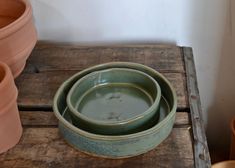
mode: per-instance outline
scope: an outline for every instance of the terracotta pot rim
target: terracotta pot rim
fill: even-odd
[[[21,16],[19,17],[14,21],[6,26],[2,28],[0,28],[0,39],[1,39],[8,36],[9,35],[13,33],[19,29],[29,21],[32,15],[32,8],[29,2],[27,1],[29,0],[18,0],[18,2],[21,2],[25,5],[25,9]],[[15,1],[17,0],[13,0],[11,1]]]
[[[4,113],[8,110],[5,110],[12,106],[13,103],[16,103],[18,95],[18,93],[17,88],[15,92],[13,93],[16,93],[12,96],[10,101],[5,105],[4,104],[2,109],[1,107],[0,116],[6,114]]]
[[[0,61],[0,69],[1,67],[4,71],[4,76],[3,76],[1,80],[0,78],[0,92],[3,88],[4,90],[4,86],[8,85],[9,79],[10,81],[10,78],[11,74],[12,76],[11,71],[7,64]]]
[[[15,74],[14,72],[13,75],[14,79],[18,77],[24,69],[26,65],[26,61],[25,60],[21,67],[15,70]]]
[[[3,92],[9,92],[9,94],[10,94],[8,98],[3,101],[3,104],[1,100],[0,106],[1,112],[2,110],[6,108],[4,107],[8,107],[9,106],[5,104],[7,103],[11,104],[8,102],[16,101],[18,93],[18,91],[14,83],[14,87],[13,85],[14,81],[10,68],[7,66],[8,65],[2,62],[0,62],[0,67],[4,72],[4,74],[0,82],[0,90],[1,94]],[[12,89],[14,90],[9,90]]]
[[[14,57],[10,57],[9,59],[4,60],[4,62],[6,62],[10,67],[13,63],[14,65],[16,63],[15,59],[16,60],[15,58],[17,58],[17,60],[20,60],[25,59],[26,62],[26,60],[29,56],[29,54],[26,58],[24,53],[23,55],[22,53],[28,52],[29,49],[33,48],[36,44],[37,41],[36,41],[34,42],[33,43],[29,45],[25,48],[16,54]]]
[[[233,136],[235,136],[235,116],[231,121],[230,125],[232,133],[233,133]]]
[[[222,166],[225,164],[229,164],[230,163],[235,164],[235,160],[225,160],[227,161],[222,161],[214,164],[213,163],[212,168],[215,167],[223,165]]]

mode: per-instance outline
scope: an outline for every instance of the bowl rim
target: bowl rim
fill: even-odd
[[[161,127],[162,127],[169,122],[168,121],[172,119],[172,117],[176,117],[175,116],[177,105],[177,98],[176,93],[169,81],[161,74],[153,69],[147,66],[141,64],[130,62],[108,62],[110,63],[105,63],[90,67],[73,75],[64,82],[61,85],[57,91],[54,97],[53,102],[53,110],[55,115],[59,121],[59,124],[62,124],[69,129],[77,134],[81,135],[87,138],[97,140],[104,140],[113,141],[127,139],[133,139],[139,137],[148,135],[153,133],[154,132],[159,132]],[[79,128],[78,128],[70,123],[63,117],[59,111],[57,104],[57,100],[58,100],[60,95],[65,87],[78,76],[82,74],[88,73],[94,69],[100,68],[108,66],[114,66],[112,65],[123,67],[124,64],[129,67],[130,66],[139,68],[140,67],[159,76],[168,86],[172,94],[173,100],[173,104],[168,115],[160,122],[158,123],[154,126],[146,130],[140,132],[124,135],[104,135],[88,132]]]
[[[161,89],[157,81],[155,80],[149,75],[141,71],[135,70],[136,69],[120,68],[107,68],[109,69],[105,69],[92,72],[84,76],[76,81],[70,89],[67,95],[66,101],[68,108],[74,115],[82,120],[87,122],[90,124],[94,124],[107,127],[118,126],[122,126],[128,124],[130,124],[136,121],[140,120],[146,116],[150,115],[152,113],[156,113],[158,112],[153,110],[156,108],[158,108],[160,102],[161,96]],[[142,112],[141,113],[130,118],[118,121],[102,121],[93,119],[86,116],[81,113],[72,105],[71,100],[72,95],[77,88],[79,84],[83,81],[87,80],[90,77],[104,72],[108,72],[112,73],[112,71],[123,71],[124,73],[128,71],[129,72],[139,74],[143,76],[141,77],[147,77],[152,83],[155,87],[157,92],[156,96],[151,105],[148,109]]]

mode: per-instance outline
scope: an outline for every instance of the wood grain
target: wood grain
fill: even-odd
[[[183,49],[183,53],[185,62],[186,73],[187,77],[188,90],[188,94],[190,105],[191,118],[193,131],[194,149],[195,163],[195,167],[198,168],[210,168],[211,166],[210,156],[205,132],[205,128],[202,117],[202,111],[199,92],[197,83],[197,79],[195,65],[193,56],[192,51],[192,49],[188,47],[184,47]]]
[[[2,162],[2,167],[7,168],[20,168],[18,167],[30,168],[34,167],[35,168],[61,168],[68,167],[73,168],[82,167],[97,168],[124,167],[122,168],[130,167],[141,168],[139,167],[152,168],[160,167],[165,168],[184,168],[193,167],[193,155],[192,144],[190,135],[190,131],[186,128],[174,128],[169,137],[157,147],[153,150],[144,154],[134,157],[126,159],[122,159],[116,160],[100,158],[94,157],[83,153],[76,150],[68,145],[61,137],[58,132],[58,128],[25,128],[24,131],[23,136],[19,144],[4,154],[0,155],[0,159]]]
[[[20,111],[20,115],[23,127],[24,126],[33,126],[37,127],[37,126],[41,127],[46,126],[46,127],[53,126],[57,126],[58,124],[58,122],[53,112],[43,111]],[[178,127],[188,125],[190,124],[189,115],[189,113],[187,112],[177,112],[176,115],[175,123],[174,125]]]
[[[30,73],[23,73],[20,77],[16,79],[16,84],[18,88],[19,91],[18,104],[23,107],[46,107],[51,108],[54,95],[61,84],[72,75],[78,72],[79,71],[52,71],[52,72]],[[177,93],[178,99],[178,108],[183,109],[188,107],[188,101],[186,95],[186,89],[185,76],[180,73],[163,73],[164,76],[171,82]]]
[[[39,72],[57,70],[74,70],[79,71],[91,66],[103,63],[117,61],[134,62],[147,65],[159,71],[164,72],[172,72],[185,73],[184,68],[183,59],[180,48],[175,46],[161,45],[146,45],[112,46],[82,47],[67,45],[48,45],[38,45],[33,51],[31,55],[28,60],[28,69],[26,68],[25,72],[35,71]]]
[[[190,113],[183,111],[189,108],[186,76],[183,51],[180,47],[165,45],[135,45],[113,46],[75,46],[59,44],[37,44],[27,62],[27,65],[23,73],[15,80],[19,91],[18,104],[21,110],[20,115],[24,130],[20,143],[6,153],[0,155],[0,167],[9,168],[17,168],[21,167],[28,168],[60,168],[69,167],[73,168],[80,167],[99,167],[103,168],[116,167],[138,167],[153,168],[157,167],[170,168],[175,168],[194,167],[194,162],[198,162],[194,158],[194,150],[195,144],[192,138]],[[153,150],[145,154],[131,158],[115,160],[99,158],[90,156],[79,151],[68,145],[59,134],[57,126],[58,122],[52,111],[52,103],[54,95],[61,83],[72,75],[88,67],[109,61],[123,61],[140,63],[151,67],[164,74],[176,90],[178,98],[178,112],[177,111],[174,127],[170,135],[166,140]]]
[[[39,126],[42,127],[44,126],[49,127],[53,127],[58,126],[58,121],[53,112],[43,111],[20,111],[20,115],[21,121],[23,126],[30,126],[35,127]]]

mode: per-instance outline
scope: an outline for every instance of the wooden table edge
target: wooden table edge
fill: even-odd
[[[202,111],[200,98],[198,86],[197,81],[196,71],[193,54],[192,48],[188,47],[181,47],[182,53],[184,58],[187,84],[189,102],[191,117],[193,136],[194,152],[195,168],[207,168],[211,167],[211,163],[209,151],[207,142],[206,137],[205,129],[202,117]]]

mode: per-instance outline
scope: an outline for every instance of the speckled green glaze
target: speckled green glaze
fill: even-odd
[[[68,109],[72,117],[73,124],[82,129],[96,134],[113,135],[120,135],[133,133],[137,132],[143,128],[150,127],[153,125],[152,119],[154,115],[156,118],[161,96],[161,89],[157,82],[150,76],[140,71],[124,68],[111,68],[106,70],[96,71],[85,76],[77,81],[70,90],[67,96],[67,101]]]
[[[145,136],[141,136],[137,138],[124,139],[108,141],[104,139],[95,140],[82,136],[84,135],[78,134],[64,125],[64,124],[60,123],[59,126],[61,132],[70,145],[82,151],[90,154],[97,155],[104,157],[119,158],[132,156],[132,154],[128,155],[127,154],[135,151],[135,155],[140,154],[152,149],[153,148],[157,145],[155,141],[159,142],[159,138],[164,138],[164,132],[162,131],[157,132],[157,130],[154,134],[150,134]],[[170,110],[170,109],[165,99],[162,97],[159,110],[159,117],[154,117],[154,123],[156,124],[161,121],[169,114]],[[65,121],[67,121],[72,124],[72,121],[66,106],[64,113],[63,111],[61,115],[67,120]],[[171,129],[171,125],[167,126],[166,127],[165,125],[166,129]],[[146,137],[147,139],[149,141],[146,141]],[[170,132],[170,130],[166,131]]]
[[[177,104],[176,94],[174,90],[171,85],[166,78],[159,73],[152,69],[143,65],[132,63],[118,62],[113,63],[109,63],[95,66],[87,69],[79,73],[74,75],[63,83],[58,90],[54,98],[53,108],[56,116],[59,120],[59,128],[62,135],[69,144],[82,151],[94,155],[111,158],[122,158],[135,156],[146,152],[154,148],[164,140],[170,133],[172,129],[174,122]],[[103,135],[91,133],[78,128],[71,124],[72,123],[61,115],[65,110],[67,106],[66,102],[66,98],[68,93],[70,89],[76,81],[87,74],[99,70],[106,69],[108,68],[127,68],[139,70],[148,74],[154,78],[159,84],[161,88],[162,95],[166,100],[169,106],[169,112],[156,124],[152,127],[148,129],[143,130],[133,134],[123,135]]]

